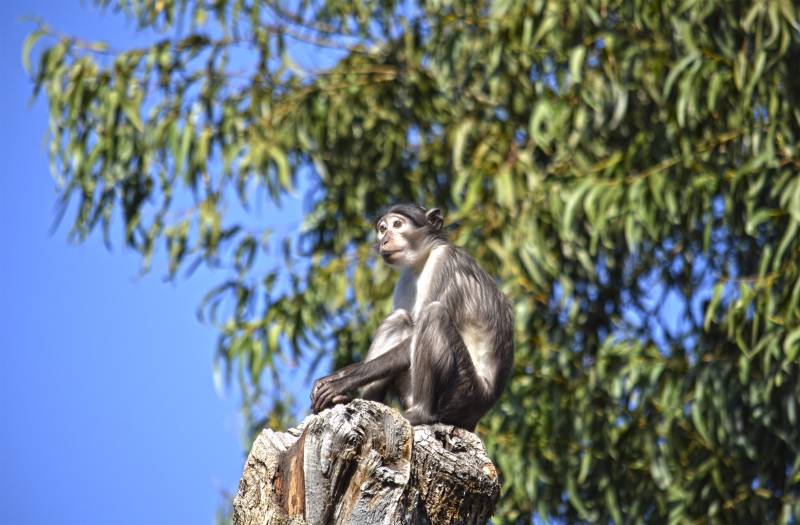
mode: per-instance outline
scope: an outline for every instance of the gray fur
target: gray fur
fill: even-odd
[[[333,404],[349,401],[351,391],[363,386],[362,396],[367,399],[382,401],[389,390],[398,392],[407,418],[414,424],[448,423],[472,430],[482,416],[494,405],[508,382],[513,364],[513,315],[511,306],[494,281],[464,250],[449,243],[443,233],[441,213],[437,209],[429,210],[413,205],[395,205],[375,221],[378,238],[376,247],[388,264],[402,269],[395,292],[394,312],[379,326],[364,362],[350,366],[316,381],[312,391],[312,409],[317,412]]]

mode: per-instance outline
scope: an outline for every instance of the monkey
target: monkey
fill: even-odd
[[[352,391],[362,387],[361,398],[383,402],[390,391],[397,394],[406,419],[413,425],[446,423],[472,431],[480,419],[497,401],[509,380],[513,363],[513,313],[511,304],[494,281],[465,250],[450,243],[443,229],[443,216],[439,208],[428,209],[415,204],[395,204],[379,214],[373,224],[376,234],[375,248],[386,264],[400,272],[393,296],[393,312],[379,325],[363,362],[350,365],[315,381],[311,393],[312,409],[315,414],[335,404],[350,402]]]

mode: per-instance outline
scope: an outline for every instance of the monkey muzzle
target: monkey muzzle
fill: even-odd
[[[393,259],[395,255],[399,254],[403,251],[401,250],[380,250],[380,254],[384,260],[384,261],[388,263],[392,262]]]

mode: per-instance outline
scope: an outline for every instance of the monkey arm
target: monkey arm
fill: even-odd
[[[319,379],[314,384],[311,394],[312,411],[316,413],[334,404],[337,399],[347,399],[346,393],[367,384],[399,373],[410,368],[410,338],[406,338],[386,352],[367,361],[350,365],[332,374]]]

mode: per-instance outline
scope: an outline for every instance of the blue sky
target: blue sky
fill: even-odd
[[[31,85],[21,65],[22,39],[35,27],[21,18],[39,16],[57,31],[93,39],[109,39],[120,48],[136,39],[133,28],[120,16],[102,12],[79,0],[33,0],[26,2],[2,2],[2,123],[0,127],[3,167],[0,179],[0,342],[0,400],[3,420],[0,435],[0,524],[145,523],[186,524],[211,523],[221,501],[220,491],[235,489],[244,459],[235,390],[222,399],[213,388],[211,365],[216,331],[197,322],[194,309],[204,295],[220,278],[200,271],[190,278],[165,284],[163,267],[140,277],[139,259],[116,242],[110,253],[96,235],[80,246],[67,242],[67,222],[51,235],[57,193],[48,169],[44,138],[48,119],[44,97],[30,105]],[[288,213],[298,214],[299,203],[293,202]]]

